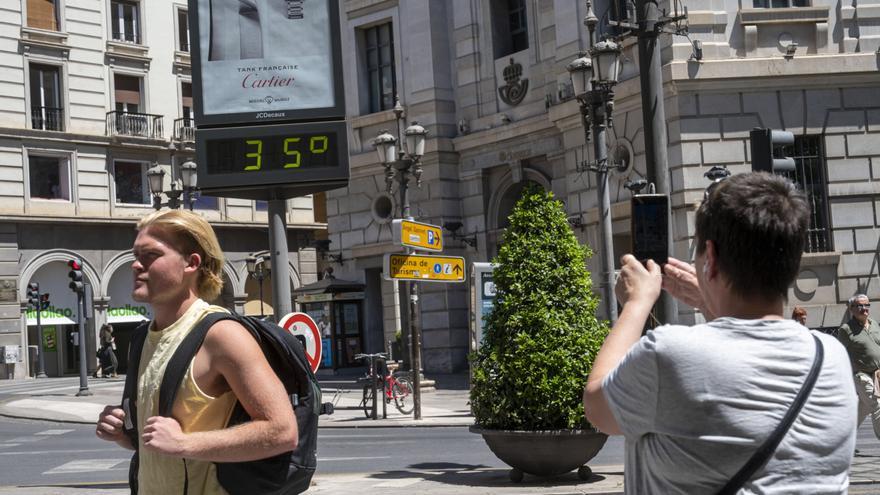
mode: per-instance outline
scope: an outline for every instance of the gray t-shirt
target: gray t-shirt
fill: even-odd
[[[627,494],[714,494],[736,473],[777,426],[803,384],[815,357],[815,343],[807,329],[792,320],[745,320],[722,318],[698,326],[663,326],[647,333],[603,381],[605,396],[626,440],[625,485]],[[815,332],[824,345],[825,358],[818,380],[802,411],[769,462],[738,493],[846,493],[849,482],[848,472],[855,446],[857,404],[848,356],[837,340],[830,336]]]

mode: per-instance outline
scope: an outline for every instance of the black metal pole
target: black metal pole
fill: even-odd
[[[374,356],[370,358],[370,365],[372,389],[374,399],[372,405],[371,417],[374,421],[378,419],[378,412],[377,407],[379,399],[377,393],[377,385],[376,360],[377,358]]]
[[[45,363],[42,342],[43,337],[42,332],[41,320],[42,302],[42,298],[38,297],[40,302],[36,309],[37,329],[37,346],[38,368],[36,378],[47,378],[45,370]]]
[[[667,138],[661,67],[661,53],[658,39],[662,25],[660,20],[661,10],[655,0],[636,0],[638,31],[638,44],[643,124],[645,135],[647,174],[648,181],[655,184],[657,193],[670,194],[668,159],[667,152]],[[661,313],[657,319],[662,322],[675,322],[678,307],[673,299],[668,294],[662,293],[660,302],[657,306]],[[668,252],[672,253],[674,235],[671,229],[671,207],[667,219],[667,225],[670,225],[667,248]]]
[[[617,321],[617,301],[614,289],[615,277],[610,196],[608,188],[608,164],[606,142],[607,115],[605,109],[605,98],[611,99],[611,95],[600,89],[594,87],[590,99],[591,110],[594,117],[592,123],[593,140],[596,163],[597,186],[599,195],[600,217],[599,227],[602,250],[602,284],[607,318],[613,323]]]
[[[412,339],[413,387],[413,419],[420,420],[422,416],[421,411],[421,358],[420,325],[418,313],[418,284],[414,281],[409,281],[409,313]]]
[[[79,354],[80,363],[79,364],[80,388],[75,396],[90,396],[93,394],[89,391],[87,376],[86,349],[85,324],[84,318],[85,310],[85,300],[84,291],[77,292],[78,306],[77,322],[78,326]]]
[[[263,277],[258,275],[257,280],[258,278],[259,288],[260,299],[261,313],[261,318],[265,317],[264,313],[263,296]]]

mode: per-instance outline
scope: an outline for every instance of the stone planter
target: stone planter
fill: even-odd
[[[542,477],[560,475],[578,468],[578,475],[583,481],[591,477],[591,471],[585,464],[597,454],[607,440],[607,435],[592,430],[517,431],[484,429],[474,425],[469,428],[472,433],[480,434],[492,452],[501,460],[513,468],[510,473],[511,481],[520,482],[523,478],[523,472]]]

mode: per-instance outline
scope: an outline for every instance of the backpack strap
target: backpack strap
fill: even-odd
[[[164,372],[159,391],[158,416],[170,417],[177,391],[191,362],[202,345],[209,330],[217,322],[228,319],[238,320],[238,316],[228,313],[220,312],[209,313],[199,322],[195,326],[181,342],[170,358]]]
[[[151,321],[146,321],[136,328],[131,339],[128,351],[127,369],[122,399],[121,407],[125,411],[124,430],[132,441],[134,447],[136,451],[138,447],[137,418],[137,389],[140,359]]]
[[[796,396],[794,401],[777,427],[746,463],[728,482],[718,493],[722,495],[733,495],[761,468],[765,465],[776,450],[802,409],[816,382],[824,359],[824,348],[819,338],[812,334],[816,344],[814,361],[804,384]]]

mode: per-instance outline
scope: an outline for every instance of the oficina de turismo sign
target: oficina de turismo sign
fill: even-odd
[[[199,127],[218,125],[307,121],[345,118],[339,28],[339,2],[335,0],[189,0],[189,10],[192,45],[195,119]]]

